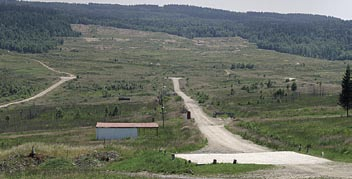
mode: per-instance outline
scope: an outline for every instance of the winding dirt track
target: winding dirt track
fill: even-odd
[[[175,92],[183,99],[186,107],[191,113],[200,130],[207,139],[208,141],[208,146],[191,154],[176,154],[177,157],[192,161],[199,164],[211,163],[215,158],[220,163],[231,163],[234,159],[238,159],[238,163],[245,163],[268,164],[278,165],[279,167],[273,170],[266,170],[254,172],[241,176],[241,178],[308,178],[317,177],[340,178],[352,178],[352,164],[333,162],[325,159],[297,153],[288,151],[276,152],[243,139],[239,136],[233,134],[225,129],[223,122],[218,119],[212,118],[205,114],[196,102],[180,90],[179,81],[182,78],[170,78],[173,82]]]
[[[8,107],[12,105],[24,103],[41,97],[45,95],[58,87],[62,84],[66,82],[71,80],[76,79],[76,76],[70,73],[64,72],[59,71],[52,68],[48,66],[42,62],[38,60],[33,60],[33,61],[37,62],[49,70],[54,72],[57,73],[64,74],[67,76],[60,77],[60,81],[57,82],[48,88],[43,91],[39,93],[34,96],[30,97],[29,98],[18,101],[12,102],[6,104],[0,105],[0,108],[4,108]]]

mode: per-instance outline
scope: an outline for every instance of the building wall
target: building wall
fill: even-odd
[[[134,138],[138,136],[138,132],[137,128],[96,128],[96,137],[98,140],[102,140],[107,139],[107,140],[114,139],[133,138]]]

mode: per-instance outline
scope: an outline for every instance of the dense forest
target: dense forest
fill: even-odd
[[[58,37],[75,36],[79,35],[79,33],[72,31],[69,21],[66,17],[64,17],[55,11],[41,8],[10,4],[0,4],[0,48],[27,53],[38,53],[45,52],[56,47],[56,45],[63,43],[63,39]]]
[[[55,3],[23,2],[17,2],[17,4],[26,5],[33,7],[42,9],[55,10],[55,12],[60,12],[66,21],[59,21],[63,24],[68,23],[94,24],[141,30],[166,32],[172,34],[189,38],[202,37],[218,37],[239,36],[257,44],[258,48],[273,50],[286,53],[296,54],[309,57],[322,58],[333,60],[342,60],[347,59],[352,60],[352,21],[346,21],[332,17],[314,15],[296,14],[256,13],[257,12],[240,13],[199,7],[179,5],[167,5],[162,7],[150,5],[124,6],[120,5],[94,4],[77,4]],[[60,34],[63,35],[71,35],[69,34]]]

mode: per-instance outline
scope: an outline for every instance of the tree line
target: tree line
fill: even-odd
[[[260,13],[254,12],[240,13],[192,6],[178,5],[166,5],[162,7],[151,5],[141,5],[131,6],[100,4],[78,4],[56,3],[28,2],[16,2],[12,4],[42,9],[41,10],[45,13],[50,15],[51,11],[56,12],[51,15],[50,23],[53,19],[57,19],[54,24],[59,25],[58,27],[66,27],[58,30],[58,36],[76,35],[69,27],[68,23],[79,24],[93,24],[140,30],[164,32],[189,38],[202,37],[228,37],[239,36],[257,44],[258,48],[274,50],[281,52],[317,58],[323,58],[333,60],[352,60],[352,21],[345,21],[337,18],[315,15],[293,14]],[[51,36],[56,36],[53,32]]]

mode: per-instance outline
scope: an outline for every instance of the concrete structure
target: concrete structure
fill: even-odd
[[[259,164],[282,165],[306,165],[319,164],[328,163],[332,161],[325,159],[299,153],[288,151],[280,151],[278,152],[267,152],[245,153],[235,153],[231,154],[231,153],[226,154],[216,153],[212,153],[190,154],[176,154],[175,157],[184,159],[193,163],[200,164],[212,164],[216,159],[216,163],[227,163],[250,164]]]
[[[96,126],[96,136],[97,140],[106,140],[117,139],[130,138],[134,138],[138,136],[138,129],[143,128],[152,128],[156,129],[156,133],[158,136],[158,127],[159,127],[157,123],[102,123],[98,122]]]

